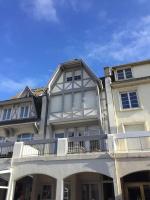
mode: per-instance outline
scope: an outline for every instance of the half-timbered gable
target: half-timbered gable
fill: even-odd
[[[23,91],[12,98],[8,100],[2,101],[0,101],[0,136],[9,137],[17,137],[17,135],[24,134],[29,134],[33,135],[33,134],[38,132],[36,124],[40,119],[41,109],[41,99],[40,95],[42,95],[44,91],[40,89],[37,89],[38,91],[38,95],[36,95],[36,89],[33,90],[33,91],[27,87],[23,90]]]
[[[78,119],[91,118],[95,118],[99,117],[99,110],[100,112],[99,105],[99,95],[98,95],[100,87],[100,82],[97,78],[86,65],[82,60],[75,60],[70,62],[64,63],[59,66],[59,68],[49,84],[49,114],[48,119],[49,121],[66,120]]]

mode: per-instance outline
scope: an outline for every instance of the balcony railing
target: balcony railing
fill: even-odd
[[[106,145],[106,139],[107,139],[106,135],[96,135],[92,136],[86,136],[78,137],[68,138],[68,154],[78,153],[95,152],[100,152],[105,151],[107,150]]]
[[[57,148],[57,139],[50,140],[48,139],[46,140],[36,140],[28,141],[24,142],[22,154],[24,156],[29,156],[27,155],[36,156],[40,156],[45,155],[56,154]]]
[[[133,133],[119,134],[114,137],[115,152],[136,152],[140,151],[141,152],[145,151],[150,151],[150,133],[148,132],[141,132],[137,133]]]
[[[0,158],[11,158],[13,153],[14,143],[15,142],[2,142],[4,143],[0,143]]]

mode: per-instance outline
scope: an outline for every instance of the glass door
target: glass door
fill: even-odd
[[[52,200],[53,196],[52,198],[52,185],[43,185],[42,187],[41,196],[40,200]]]
[[[128,200],[143,200],[141,190],[139,186],[133,186],[131,187],[132,186],[128,187]]]
[[[129,183],[128,185],[127,183],[126,192],[126,199],[129,200],[150,200],[150,183]]]
[[[82,184],[81,187],[81,200],[99,200],[99,195],[98,184]]]
[[[149,200],[150,198],[150,184],[144,184],[143,187],[144,194],[145,200]]]

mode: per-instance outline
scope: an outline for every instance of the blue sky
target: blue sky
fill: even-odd
[[[150,0],[144,0],[63,0],[0,0],[0,100],[7,99],[15,94],[26,86],[37,87],[45,86],[50,77],[58,64],[70,59],[77,58],[83,58],[87,63],[95,72],[99,76],[103,75],[103,67],[108,66],[135,61],[142,60],[150,58]]]

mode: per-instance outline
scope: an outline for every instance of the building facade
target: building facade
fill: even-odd
[[[45,88],[31,90],[27,87],[19,94],[9,100],[0,102],[0,134],[1,138],[0,149],[0,199],[5,200],[16,200],[20,199],[29,200],[113,200],[115,199],[120,200],[150,200],[150,134],[149,130],[150,124],[150,109],[148,96],[150,88],[150,61],[146,61],[104,68],[105,76],[99,79],[82,60],[76,59],[60,64]]]

